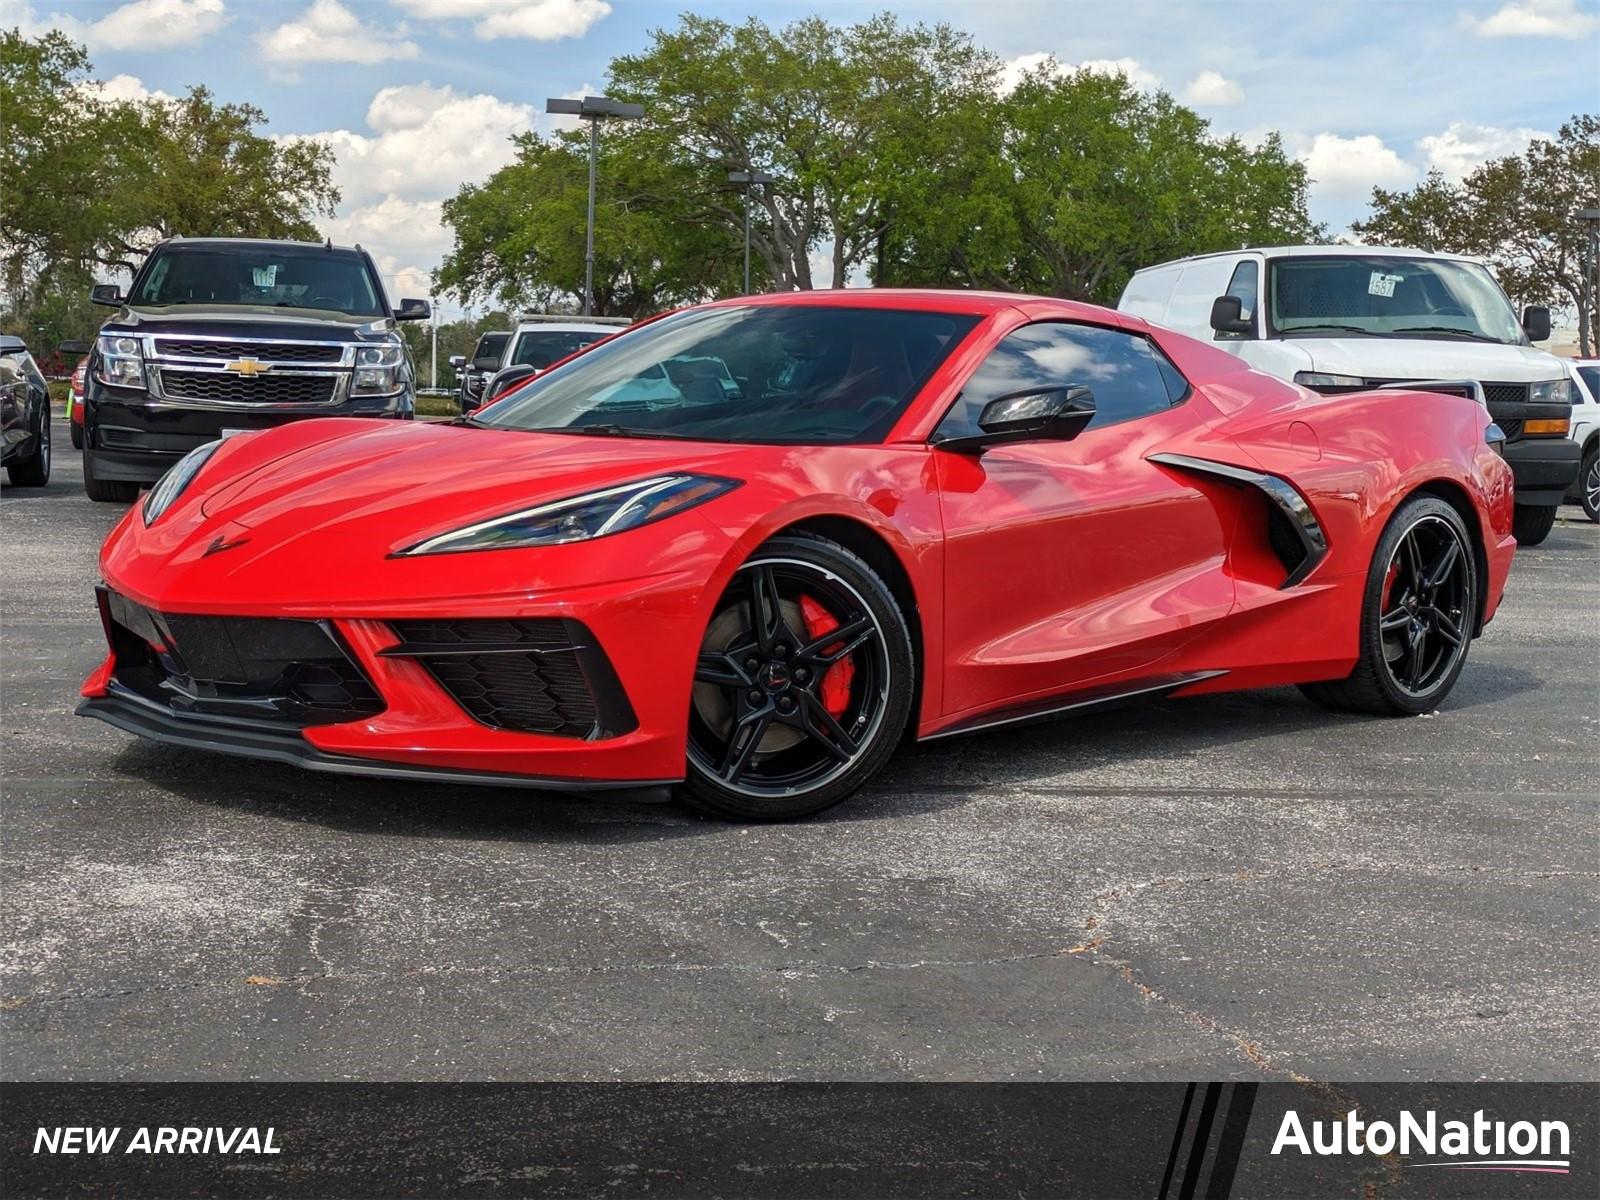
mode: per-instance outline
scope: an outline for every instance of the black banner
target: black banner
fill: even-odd
[[[6,1196],[318,1197],[501,1196],[713,1197],[1022,1197],[1189,1200],[1235,1197],[1587,1197],[1599,1195],[1600,1086],[1585,1084],[1059,1084],[16,1084],[0,1087],[0,1188]]]

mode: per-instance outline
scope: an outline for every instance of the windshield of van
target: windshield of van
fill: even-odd
[[[881,441],[932,373],[977,321],[972,315],[865,307],[765,304],[693,309],[632,329],[539,377],[470,419],[473,424],[545,432],[758,443],[840,444]]]
[[[279,246],[243,243],[236,245],[168,246],[158,251],[136,287],[131,303],[138,305],[220,304],[319,309],[366,317],[386,315],[364,258],[354,252],[313,247]]]
[[[1513,308],[1488,271],[1476,263],[1445,259],[1353,254],[1280,258],[1271,261],[1268,293],[1272,331],[1281,336],[1330,336],[1357,335],[1474,340],[1525,345],[1524,335]]]
[[[599,330],[542,330],[522,331],[518,336],[515,349],[507,365],[531,366],[542,370],[578,351],[617,332],[613,329]]]

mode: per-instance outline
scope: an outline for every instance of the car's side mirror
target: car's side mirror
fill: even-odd
[[[495,397],[527,382],[541,372],[533,366],[519,364],[501,371],[492,381],[493,395],[486,389],[483,399],[485,403],[492,401]]]
[[[501,368],[501,359],[493,357],[480,357],[472,360],[471,366],[473,370],[485,373],[493,373]]]
[[[1550,309],[1545,306],[1529,306],[1524,309],[1522,317],[1522,327],[1531,342],[1541,342],[1550,339],[1552,330]]]
[[[399,321],[425,320],[431,318],[431,306],[427,300],[411,298],[401,300],[400,305],[394,315],[394,319]]]
[[[978,421],[980,433],[941,439],[936,442],[939,448],[964,453],[979,453],[992,446],[1023,441],[1048,440],[1063,441],[1073,439],[1089,425],[1096,412],[1092,391],[1086,387],[1071,385],[1051,385],[1022,390],[1000,396],[984,406]]]
[[[1242,302],[1238,296],[1224,295],[1215,298],[1212,305],[1210,316],[1210,326],[1216,333],[1248,334],[1254,331],[1253,319],[1244,316]]]
[[[92,286],[90,296],[91,302],[97,305],[116,307],[120,306],[124,301],[124,296],[119,286],[114,284],[98,284]]]
[[[462,370],[466,363],[466,358],[462,355],[454,355],[449,357],[447,361],[450,367],[458,371]]]

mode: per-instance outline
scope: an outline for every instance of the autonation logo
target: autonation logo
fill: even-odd
[[[1471,1120],[1439,1120],[1436,1111],[1428,1110],[1419,1118],[1409,1110],[1401,1110],[1396,1121],[1362,1121],[1353,1109],[1338,1121],[1311,1120],[1309,1132],[1297,1111],[1286,1110],[1271,1152],[1275,1156],[1294,1149],[1303,1155],[1332,1156],[1388,1155],[1397,1151],[1403,1156],[1442,1157],[1439,1161],[1408,1163],[1408,1167],[1424,1167],[1479,1171],[1568,1174],[1570,1170],[1570,1132],[1564,1121],[1490,1121],[1481,1109],[1473,1113]]]

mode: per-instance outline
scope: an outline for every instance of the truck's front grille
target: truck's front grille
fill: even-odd
[[[224,372],[185,371],[163,368],[160,374],[162,390],[166,398],[236,404],[323,404],[333,400],[339,376],[332,374],[270,374],[246,377]]]
[[[1491,405],[1497,404],[1524,403],[1528,401],[1529,389],[1528,384],[1498,383],[1487,383],[1483,384],[1486,402]]]
[[[155,353],[162,358],[171,356],[222,361],[247,358],[268,362],[336,364],[342,362],[344,347],[338,344],[294,343],[277,343],[242,341],[187,340],[175,338],[156,338]]]

